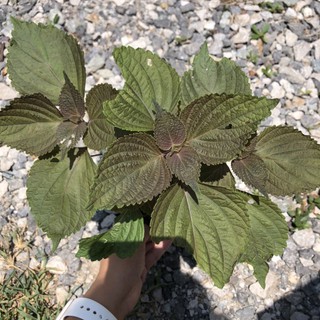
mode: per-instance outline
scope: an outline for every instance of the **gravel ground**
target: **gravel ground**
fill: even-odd
[[[217,57],[227,57],[237,62],[250,77],[255,94],[281,99],[281,103],[261,126],[286,124],[291,125],[320,141],[320,107],[319,103],[320,81],[320,2],[309,0],[288,0],[278,1],[284,9],[278,13],[257,4],[262,1],[239,2],[212,0],[208,1],[146,0],[87,0],[51,1],[0,0],[0,107],[7,105],[9,100],[17,96],[6,74],[6,54],[12,26],[8,18],[12,15],[36,22],[50,22],[77,37],[84,51],[88,76],[86,84],[87,91],[97,83],[108,82],[118,88],[124,84],[111,55],[114,48],[123,45],[146,48],[165,58],[182,74],[190,64],[190,60],[205,40],[208,44],[209,52]],[[319,211],[310,217],[311,228],[295,232],[290,237],[284,254],[271,259],[266,289],[261,288],[254,277],[252,268],[244,263],[237,266],[229,283],[222,289],[217,289],[207,275],[197,268],[193,259],[181,249],[172,247],[150,273],[144,288],[140,303],[129,319],[235,319],[244,320],[257,319],[320,320],[320,220],[315,219]],[[55,281],[52,286],[57,302],[63,302],[71,289],[78,295],[87,288],[97,272],[98,264],[76,258],[77,242],[80,237],[97,233],[100,227],[96,220],[89,222],[85,228],[67,240],[63,240],[55,253],[51,254],[50,240],[36,227],[27,205],[25,184],[27,173],[33,162],[33,158],[4,146],[0,149],[0,245],[2,250],[10,250],[9,240],[14,232],[19,235],[20,250],[15,256],[15,264],[22,268],[28,267],[35,268],[45,264],[55,275]],[[264,44],[261,40],[251,40],[251,26],[256,24],[259,29],[265,24],[271,25]],[[286,198],[276,200],[289,222],[286,210],[293,206],[292,199]],[[0,260],[0,279],[9,271],[8,261]],[[103,228],[110,226],[110,217],[99,216]]]

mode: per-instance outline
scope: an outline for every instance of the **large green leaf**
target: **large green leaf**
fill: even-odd
[[[254,154],[259,157],[263,161],[267,171],[267,180],[265,186],[266,192],[277,196],[294,194],[305,191],[311,191],[320,185],[320,145],[308,136],[304,135],[299,131],[290,127],[272,127],[265,129],[257,138],[255,144],[255,149]],[[258,188],[260,185],[254,185]]]
[[[13,100],[9,106],[0,112],[0,142],[6,144],[11,147],[39,156],[52,151],[58,142],[57,129],[63,120],[62,116],[54,105],[46,98],[40,94],[34,94],[36,95],[27,96]]]
[[[91,89],[88,94],[86,98],[86,105],[89,117],[88,131],[84,139],[85,144],[90,148],[96,150],[101,150],[107,147],[115,140],[115,136],[114,127],[108,123],[104,114],[103,113],[103,102],[114,99],[117,95],[117,91],[111,85],[107,84],[99,84]]]
[[[126,209],[128,210],[118,216],[112,229],[104,233],[88,238],[81,239],[79,243],[79,249],[77,253],[77,257],[84,257],[90,259],[91,261],[100,260],[109,256],[114,253],[121,258],[126,258],[132,256],[132,255],[143,241],[144,237],[144,221],[142,215],[139,211],[131,211],[134,209]]]
[[[126,130],[137,131],[152,131],[154,126],[155,112],[155,108],[153,102],[156,101],[164,110],[174,113],[177,107],[180,94],[180,83],[179,76],[173,68],[161,58],[148,51],[141,49],[134,49],[130,47],[122,47],[114,50],[114,57],[117,64],[119,66],[126,81],[124,87],[115,99],[104,104],[104,112],[109,122],[116,127]]]
[[[286,246],[286,242],[288,237],[288,228],[284,217],[278,207],[272,202],[266,198],[253,196],[247,194],[243,194],[243,198],[247,201],[247,206],[250,222],[249,242],[248,243],[245,251],[241,258],[241,261],[247,262],[253,266],[255,275],[262,287],[265,287],[265,279],[269,268],[268,267],[267,262],[271,259],[273,255],[278,255],[282,254],[283,250]]]
[[[166,238],[173,238],[178,245],[187,246],[192,252],[197,262],[202,269],[210,275],[218,287],[222,287],[229,279],[232,273],[235,264],[242,253],[247,243],[247,234],[249,230],[249,219],[246,212],[246,202],[236,192],[223,188],[200,185],[200,193],[197,194],[198,202],[195,201],[191,194],[176,184],[161,195],[158,200],[152,214],[151,223],[151,236],[158,240]]]
[[[73,156],[74,149],[69,152],[67,157],[60,161],[56,158],[41,160],[37,160],[31,169],[27,183],[27,196],[31,209],[31,211],[39,227],[43,229],[53,241],[55,248],[61,239],[77,231],[91,218],[91,214],[85,209],[89,199],[89,189],[94,179],[96,167],[89,155],[87,151],[81,150]]]
[[[181,119],[185,125],[187,133],[187,140],[200,156],[202,162],[213,165],[226,162],[236,157],[244,147],[249,138],[256,130],[259,123],[270,114],[270,110],[276,106],[279,101],[243,95],[226,95],[210,95],[200,98],[192,103],[184,109],[181,115]]]
[[[12,81],[13,86],[22,94],[26,94],[41,93],[48,98],[55,104],[58,103],[60,92],[64,84],[64,72],[68,77],[82,96],[84,96],[85,82],[85,72],[83,54],[75,38],[58,29],[51,25],[45,26],[45,25],[22,21],[12,18],[14,28],[8,56],[8,72]]]
[[[248,79],[244,72],[232,61],[226,58],[224,58],[219,61],[215,61],[209,56],[207,45],[205,42],[195,57],[192,65],[192,69],[188,71],[183,75],[181,83],[181,93],[183,106],[186,106],[194,100],[207,94],[242,94],[251,95],[251,91]]]
[[[119,208],[133,204],[137,204],[148,201],[159,194],[169,186],[172,176],[167,166],[164,158],[152,136],[145,133],[138,133],[125,136],[117,140],[109,149],[100,163],[98,170],[98,175],[91,191],[90,202],[89,209],[111,209],[115,206]]]

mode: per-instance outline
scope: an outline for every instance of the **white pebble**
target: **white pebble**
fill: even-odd
[[[8,182],[5,180],[4,180],[0,182],[0,197],[3,197],[4,196],[8,189]]]
[[[46,265],[46,267],[51,273],[56,274],[62,274],[67,272],[68,270],[67,266],[64,261],[60,256],[52,256],[48,261]]]

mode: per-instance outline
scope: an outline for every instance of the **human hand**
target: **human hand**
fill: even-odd
[[[108,258],[101,261],[98,275],[88,291],[84,296],[94,300],[105,306],[118,320],[122,320],[128,313],[132,311],[140,296],[143,283],[145,280],[148,272],[152,266],[156,263],[171,244],[172,240],[166,240],[157,244],[152,241],[149,234],[149,228],[146,226],[144,241],[133,256],[125,259],[121,259],[114,254]]]

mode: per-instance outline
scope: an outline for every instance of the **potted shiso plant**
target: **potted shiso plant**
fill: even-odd
[[[269,261],[273,255],[281,254],[286,245],[288,231],[286,222],[279,208],[270,200],[269,195],[283,196],[315,189],[320,183],[320,147],[315,140],[293,128],[285,126],[269,127],[257,134],[258,126],[280,101],[253,96],[245,73],[233,62],[224,58],[216,62],[209,54],[206,43],[195,56],[190,70],[181,77],[167,62],[149,51],[127,47],[116,48],[112,54],[125,80],[124,88],[118,91],[108,84],[95,85],[85,96],[86,73],[83,54],[76,39],[51,25],[36,24],[12,18],[14,28],[8,54],[8,73],[14,87],[21,95],[0,112],[0,142],[37,157],[27,179],[27,196],[31,211],[38,225],[52,239],[54,251],[62,239],[77,231],[89,221],[98,209],[111,210],[118,213],[113,227],[107,232],[80,240],[78,256],[96,260],[114,253],[123,258],[132,255],[144,238],[144,222],[149,222],[151,235],[154,240],[173,239],[176,245],[185,247],[192,253],[200,268],[209,274],[216,286],[221,287],[228,281],[237,262],[246,262],[252,265],[257,279],[264,287]],[[236,190],[234,174],[252,189],[252,194]],[[92,150],[102,151],[103,157],[97,166],[91,158]]]

